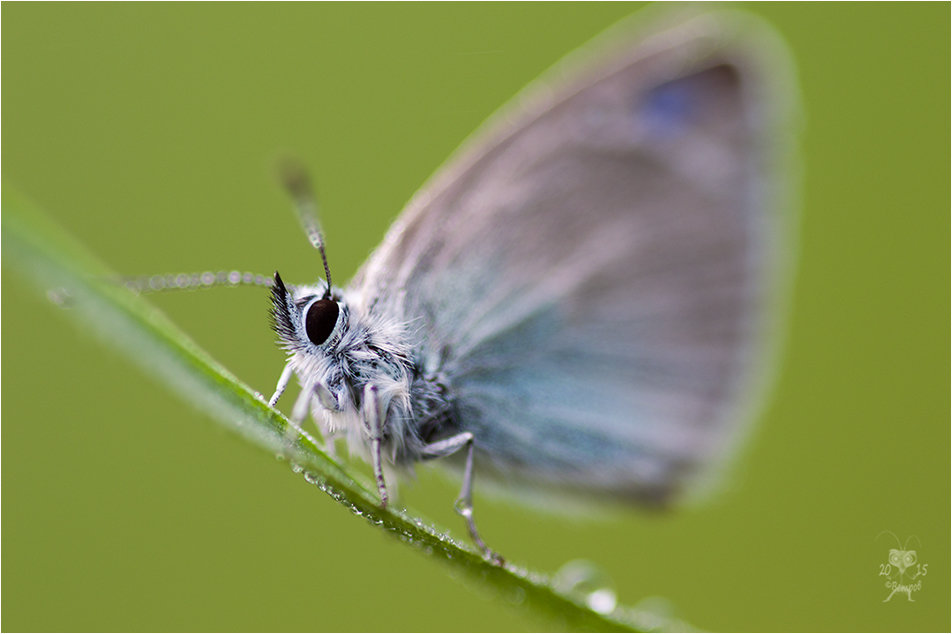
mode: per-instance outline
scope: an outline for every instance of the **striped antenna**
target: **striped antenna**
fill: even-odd
[[[147,293],[174,290],[190,290],[222,286],[234,287],[239,286],[248,286],[271,287],[273,283],[272,277],[241,271],[233,270],[215,272],[207,271],[199,273],[186,273],[130,277],[120,277],[115,281],[138,293]]]
[[[323,234],[318,218],[318,204],[307,174],[300,162],[286,159],[279,165],[279,171],[282,181],[292,197],[298,217],[310,243],[319,251],[323,262],[327,287],[324,298],[328,299],[331,294],[331,277],[327,259]]]

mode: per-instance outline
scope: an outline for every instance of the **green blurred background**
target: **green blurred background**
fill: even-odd
[[[745,8],[770,20],[789,43],[799,68],[805,119],[800,254],[787,343],[776,388],[727,490],[708,505],[669,515],[618,514],[597,521],[551,516],[476,495],[485,538],[510,559],[548,572],[577,557],[594,561],[612,578],[622,603],[660,594],[700,628],[741,630],[948,630],[950,626],[949,191],[949,4],[757,4]],[[558,59],[639,6],[628,4],[2,4],[3,174],[114,269],[128,274],[242,268],[308,282],[319,276],[319,259],[307,245],[269,168],[283,150],[302,156],[320,184],[331,263],[340,281],[353,274],[411,194],[482,120]],[[451,581],[445,569],[354,517],[272,458],[226,432],[115,354],[86,337],[5,265],[2,290],[3,630],[537,630],[554,626],[477,588]],[[281,371],[282,357],[267,326],[268,299],[261,289],[222,290],[153,298],[182,328],[249,385],[268,393]],[[920,562],[931,564],[913,604],[898,595],[889,603],[879,570],[895,541],[881,531],[915,537]],[[451,507],[458,485],[426,468],[400,492],[408,503],[465,537]]]

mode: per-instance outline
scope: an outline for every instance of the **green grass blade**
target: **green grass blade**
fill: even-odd
[[[456,542],[436,528],[398,509],[380,509],[376,494],[327,456],[307,434],[296,431],[288,438],[289,421],[203,351],[161,313],[142,298],[109,281],[114,274],[41,214],[29,200],[6,184],[2,193],[2,250],[6,266],[27,277],[40,294],[52,289],[65,289],[69,299],[67,314],[82,325],[84,332],[91,332],[168,385],[172,391],[213,417],[216,421],[272,455],[288,456],[295,469],[352,512],[432,557],[437,558],[538,614],[554,618],[559,625],[576,630],[617,631],[687,627],[684,623],[664,621],[642,610],[619,608],[606,615],[592,610],[578,597],[555,590],[549,577],[510,565],[492,565],[469,547]]]

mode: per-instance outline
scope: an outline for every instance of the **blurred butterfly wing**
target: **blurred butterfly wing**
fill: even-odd
[[[586,493],[663,501],[692,474],[721,455],[742,420],[741,409],[762,332],[771,267],[768,243],[774,228],[765,205],[767,123],[761,108],[764,87],[753,65],[755,51],[731,41],[733,19],[705,17],[660,34],[552,84],[544,84],[506,110],[414,198],[354,282],[368,310],[385,312],[411,324],[422,368],[445,378],[455,400],[460,428],[475,434],[479,473]]]

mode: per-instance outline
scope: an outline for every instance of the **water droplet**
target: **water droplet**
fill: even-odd
[[[576,597],[584,602],[590,609],[601,614],[611,613],[617,605],[617,596],[612,587],[611,581],[605,572],[587,560],[573,560],[563,565],[556,574],[553,580],[553,585],[557,590]]]
[[[614,590],[607,588],[602,588],[589,593],[586,598],[587,605],[593,610],[601,614],[607,614],[613,611],[617,602],[617,598]]]
[[[659,630],[674,631],[678,629],[683,630],[683,627],[678,627],[679,623],[675,618],[676,611],[674,605],[667,599],[660,597],[646,597],[640,601],[632,608],[627,609],[628,619],[640,629],[647,630]]]

